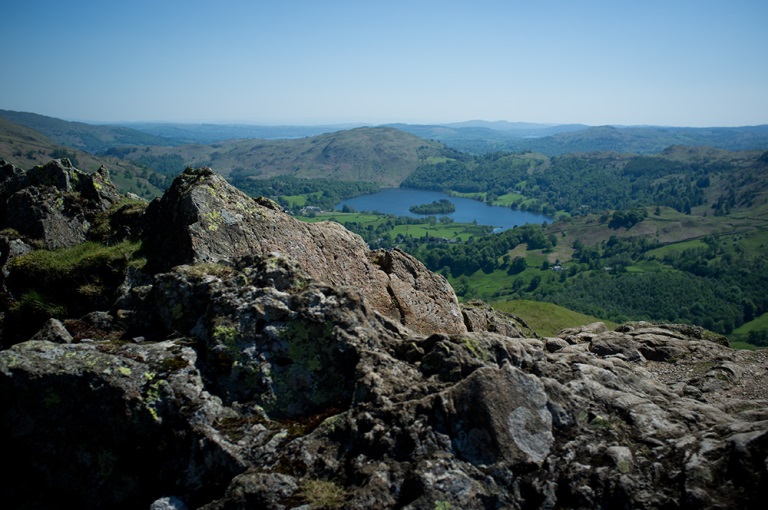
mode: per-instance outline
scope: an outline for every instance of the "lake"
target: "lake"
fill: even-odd
[[[442,199],[447,199],[457,207],[454,213],[434,215],[437,217],[446,216],[452,219],[457,223],[471,223],[475,221],[480,225],[493,226],[497,232],[530,223],[552,222],[553,218],[540,214],[523,211],[514,210],[508,207],[491,206],[481,201],[466,198],[450,196],[441,192],[402,188],[388,188],[373,194],[365,195],[342,201],[335,209],[340,211],[345,205],[359,212],[372,211],[399,216],[418,217],[427,217],[409,212],[410,206],[425,204]]]

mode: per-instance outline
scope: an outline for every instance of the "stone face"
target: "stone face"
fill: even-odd
[[[490,465],[503,461],[504,465],[531,464],[540,464],[547,456],[554,441],[552,433],[552,416],[547,407],[547,395],[540,380],[523,372],[507,363],[500,368],[481,368],[448,392],[442,402],[446,408],[445,412],[453,447],[461,458],[475,465]]]
[[[299,221],[282,212],[277,205],[265,199],[252,199],[230,185],[219,175],[208,169],[189,170],[178,178],[163,198],[152,203],[148,211],[147,245],[151,254],[149,264],[153,271],[164,271],[181,264],[219,263],[234,264],[245,256],[264,256],[277,252],[291,256],[313,279],[335,286],[352,286],[362,293],[367,303],[381,313],[416,331],[428,334],[437,331],[452,333],[465,331],[457,299],[452,289],[445,279],[428,271],[419,261],[400,251],[370,253],[363,239],[333,222],[310,224]]]

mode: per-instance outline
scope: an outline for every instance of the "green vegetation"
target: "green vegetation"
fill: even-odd
[[[714,214],[727,214],[740,205],[758,198],[766,183],[763,171],[766,165],[755,153],[746,159],[719,153],[711,155],[702,149],[701,154],[681,155],[672,150],[656,156],[641,156],[614,153],[572,154],[549,158],[533,154],[490,153],[479,156],[462,155],[443,162],[421,164],[402,184],[409,187],[467,194],[484,194],[486,202],[495,203],[501,196],[512,207],[555,216],[559,210],[573,215],[606,210],[624,211],[653,205],[669,207],[689,215],[697,207],[709,203]],[[615,225],[623,226],[620,218]]]
[[[401,217],[371,213],[343,212],[328,212],[299,218],[307,222],[322,221],[335,221],[344,225],[350,230],[362,236],[372,248],[388,248],[398,247],[407,251],[415,250],[426,243],[439,244],[456,244],[462,242],[467,242],[487,235],[492,231],[491,227],[469,224],[454,223],[450,218],[445,217],[438,219],[433,216],[422,218]]]
[[[255,179],[239,175],[231,178],[231,183],[251,196],[263,196],[274,199],[281,205],[297,215],[303,207],[311,206],[324,210],[331,210],[342,200],[365,194],[375,193],[380,189],[377,184],[369,182],[352,182],[327,179],[308,179],[289,176],[281,176],[264,179]]]
[[[752,346],[768,347],[768,312],[763,314],[744,324],[734,330],[731,338],[733,341],[746,343]]]
[[[550,303],[525,300],[515,300],[511,301],[497,301],[492,304],[495,309],[521,317],[535,332],[542,336],[555,336],[564,328],[576,327],[600,321],[605,322],[607,327],[611,329],[616,327],[616,323],[573,311],[569,309]]]
[[[456,211],[455,205],[446,199],[440,199],[428,204],[415,205],[410,207],[409,211],[416,214],[428,215],[441,214],[448,214]]]
[[[516,208],[557,215],[559,222],[541,227],[530,225],[496,235],[476,238],[470,242],[449,246],[427,242],[403,246],[419,258],[430,268],[447,276],[462,299],[479,298],[496,304],[520,299],[551,302],[589,315],[619,322],[630,320],[655,320],[698,324],[724,335],[768,310],[768,261],[764,253],[768,242],[764,221],[768,220],[768,153],[733,154],[715,150],[676,147],[653,157],[611,153],[573,154],[543,159],[542,155],[498,153],[458,157],[440,162],[422,164],[403,184],[413,187],[445,191]],[[763,342],[763,332],[748,331],[736,337],[755,343]]]
[[[58,250],[38,250],[14,258],[9,262],[10,276],[7,282],[8,289],[21,298],[9,307],[4,321],[5,331],[10,333],[6,341],[28,337],[38,330],[44,321],[51,317],[60,318],[76,318],[95,309],[106,309],[111,306],[115,291],[123,281],[128,266],[142,267],[145,261],[139,254],[140,243],[127,241],[111,246],[107,246],[93,242],[87,242],[70,248]]]

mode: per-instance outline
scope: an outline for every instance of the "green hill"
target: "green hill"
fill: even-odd
[[[167,172],[179,172],[186,166],[209,166],[227,177],[236,178],[248,177],[265,178],[286,175],[303,178],[323,178],[347,181],[362,181],[373,182],[386,186],[397,186],[420,165],[428,161],[439,161],[451,156],[455,153],[440,143],[426,140],[392,128],[380,127],[363,127],[299,139],[273,140],[254,139],[226,141],[210,145],[194,144],[175,147],[160,146],[123,148],[119,150],[119,155],[162,172],[170,158],[175,160],[178,168],[168,168]]]
[[[103,152],[115,146],[128,145],[167,145],[173,143],[168,139],[125,127],[102,125],[94,125],[81,122],[72,122],[33,113],[4,110],[0,110],[0,117],[18,125],[33,129],[58,144],[69,147],[93,153]]]
[[[67,158],[79,169],[89,173],[93,172],[103,165],[109,168],[112,180],[121,192],[132,192],[144,198],[149,199],[159,196],[165,186],[165,177],[156,175],[151,171],[132,162],[113,157],[103,156],[97,157],[87,152],[58,144],[34,129],[16,124],[0,116],[0,158],[22,169],[28,169],[48,162],[52,159]]]
[[[427,138],[437,140],[455,149],[475,154],[483,154],[498,151],[531,151],[553,156],[574,153],[605,151],[639,154],[655,154],[672,145],[707,146],[734,151],[747,150],[768,150],[768,125],[725,128],[649,127],[595,126],[574,125],[530,126],[499,125],[479,122],[441,126],[394,124],[396,128]]]

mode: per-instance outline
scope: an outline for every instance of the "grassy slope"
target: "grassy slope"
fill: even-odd
[[[125,127],[87,124],[88,123],[66,121],[59,119],[31,113],[5,110],[0,110],[0,117],[18,125],[37,131],[58,144],[90,152],[100,152],[114,146],[127,144],[146,145],[167,144],[169,140]]]
[[[38,165],[48,163],[53,157],[67,157],[74,159],[73,163],[81,170],[88,173],[96,171],[101,165],[105,165],[110,171],[111,179],[121,192],[133,192],[146,199],[150,199],[160,195],[162,191],[154,186],[144,176],[146,170],[138,167],[128,161],[110,157],[96,157],[91,154],[75,149],[62,147],[35,130],[15,124],[5,119],[0,116],[0,158],[9,162],[22,169],[28,169]]]
[[[491,305],[497,310],[519,316],[537,333],[542,336],[556,336],[562,329],[584,325],[600,321],[605,322],[609,329],[615,328],[616,324],[609,321],[605,321],[591,316],[572,311],[551,303],[545,303],[526,300],[497,301]]]
[[[223,175],[248,175],[265,178],[280,175],[289,175],[305,178],[326,178],[350,181],[367,181],[389,186],[399,185],[420,163],[429,159],[445,157],[451,153],[441,144],[430,141],[390,128],[357,128],[307,138],[288,140],[233,140],[210,145],[195,144],[176,147],[158,147],[143,148],[125,156],[132,159],[144,156],[163,156],[179,154],[188,166],[210,166]]]

